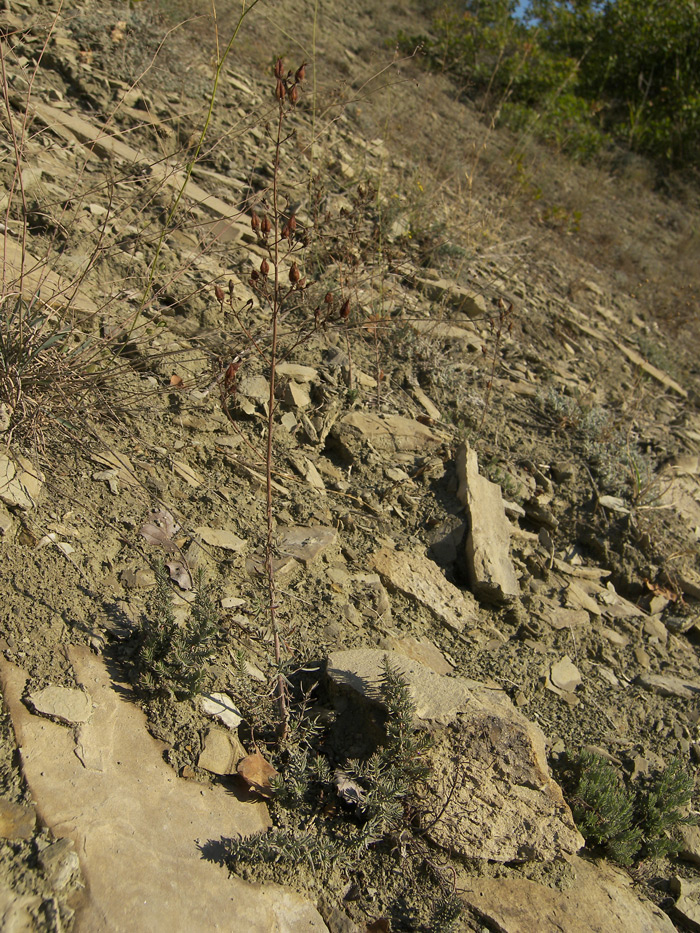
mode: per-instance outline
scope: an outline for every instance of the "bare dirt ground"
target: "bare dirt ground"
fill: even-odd
[[[50,686],[76,687],[73,645],[104,658],[132,704],[140,703],[176,780],[229,786],[199,764],[210,720],[196,701],[134,695],[139,623],[151,606],[154,561],[165,552],[140,531],[153,513],[170,513],[180,578],[177,612],[192,600],[187,576],[199,568],[222,606],[215,656],[206,669],[202,691],[241,694],[236,653],[266,679],[273,667],[261,567],[265,520],[264,444],[266,367],[255,346],[268,340],[267,306],[249,282],[264,255],[250,228],[250,206],[264,213],[273,176],[274,58],[308,64],[308,77],[281,156],[281,188],[310,234],[300,262],[310,289],[281,325],[288,370],[280,375],[274,462],[276,532],[284,540],[277,579],[283,641],[292,668],[319,671],[333,651],[365,648],[436,651],[451,674],[502,688],[520,712],[543,729],[555,780],[568,752],[595,746],[631,778],[679,756],[690,770],[697,766],[700,680],[700,404],[697,189],[678,177],[659,180],[639,159],[612,157],[606,167],[579,166],[525,138],[491,128],[474,103],[458,102],[447,77],[424,72],[418,58],[398,61],[391,45],[398,29],[421,30],[419,4],[262,2],[246,17],[221,75],[209,128],[177,210],[172,208],[207,117],[215,65],[235,25],[236,8],[213,24],[209,10],[70,4],[55,8],[27,0],[1,13],[7,86],[1,165],[5,295],[17,280],[14,246],[35,260],[41,295],[73,282],[53,307],[78,337],[100,341],[89,392],[29,387],[3,430],[5,455],[22,453],[43,479],[32,502],[6,497],[1,507],[0,647],[7,663],[25,673],[24,697]],[[501,487],[512,526],[510,549],[521,595],[501,606],[481,601],[467,626],[453,628],[373,570],[378,548],[426,554],[448,583],[469,591],[464,559],[465,515],[457,496],[456,449],[466,439],[477,452],[481,472]],[[0,882],[23,902],[36,930],[72,929],[82,898],[79,868],[58,884],[42,855],[56,839],[26,781],[12,717],[4,710],[0,734],[0,787],[8,828],[0,842]],[[355,924],[389,916],[394,929],[427,929],[420,878],[399,885],[390,859],[376,861],[343,908]],[[402,446],[342,428],[352,414],[405,417],[433,432],[431,443]],[[695,877],[691,861],[668,859],[638,864],[630,873],[643,895],[670,911],[672,876]],[[349,878],[319,881],[309,869],[250,868],[249,879],[288,882],[317,902],[324,891],[339,903]],[[554,888],[567,869],[504,866],[461,862],[463,877],[544,874]],[[350,300],[351,316],[317,327],[326,292]],[[295,551],[295,528],[327,530],[318,555]],[[581,678],[564,689],[552,680],[552,666],[568,656]],[[10,126],[23,137],[21,193]],[[236,364],[236,388],[222,404],[223,373]],[[214,295],[233,280],[235,316]],[[346,758],[363,754],[362,738],[347,732]],[[468,910],[463,929],[494,928]]]

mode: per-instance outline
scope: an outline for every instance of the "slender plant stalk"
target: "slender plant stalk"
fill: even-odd
[[[274,570],[273,543],[274,528],[273,521],[273,486],[272,473],[276,370],[277,362],[278,319],[280,307],[278,183],[280,151],[284,110],[283,100],[280,100],[275,149],[275,158],[273,176],[273,187],[274,285],[272,307],[268,419],[267,425],[266,476],[266,499],[267,533],[265,555],[269,597],[269,608],[271,625],[273,634],[275,663],[278,669],[277,680],[277,700],[280,719],[281,740],[285,738],[287,732],[289,715],[286,685],[281,670],[281,654],[280,635],[278,622]]]

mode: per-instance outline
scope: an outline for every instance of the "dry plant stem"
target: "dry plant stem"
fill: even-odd
[[[282,128],[284,113],[284,103],[280,99],[275,150],[275,159],[273,175],[273,224],[274,246],[273,266],[274,270],[274,284],[272,308],[269,393],[266,462],[266,502],[267,532],[265,552],[269,599],[269,611],[274,643],[275,662],[278,668],[277,681],[277,701],[280,719],[280,737],[283,741],[287,734],[289,715],[286,685],[281,670],[281,651],[279,625],[277,618],[277,610],[273,555],[273,504],[272,500],[273,488],[272,471],[275,398],[275,385],[277,358],[278,320],[280,307],[278,177]]]

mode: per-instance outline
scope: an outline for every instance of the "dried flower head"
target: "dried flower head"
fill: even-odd
[[[224,304],[225,298],[224,292],[218,284],[215,284],[215,293],[217,301],[222,305]]]
[[[261,262],[260,270],[261,276],[265,277],[269,274],[270,268],[267,259],[263,258]]]
[[[297,264],[294,260],[290,269],[289,273],[289,277],[291,284],[296,285],[300,281],[301,275]]]
[[[349,317],[350,313],[350,302],[349,298],[346,298],[340,310],[340,318],[345,320]]]
[[[283,60],[280,56],[276,61],[274,73],[276,78],[279,79],[283,78],[284,74],[284,65]]]
[[[334,301],[335,296],[331,292],[327,292],[324,298],[324,302],[329,305],[333,303]]]
[[[233,298],[234,292],[234,283],[232,279],[229,279],[228,285],[228,289],[230,297]]]
[[[294,106],[298,103],[299,95],[298,87],[295,83],[290,89],[289,94],[289,100],[292,106]]]
[[[271,223],[269,217],[265,214],[262,219],[260,227],[262,235],[266,237],[270,233],[271,229]]]
[[[254,232],[258,232],[260,228],[260,220],[256,212],[254,210],[251,215],[251,227]]]
[[[275,95],[279,101],[283,101],[286,95],[286,90],[284,82],[282,79],[278,79],[277,82]]]
[[[297,70],[295,74],[295,82],[299,83],[303,82],[306,76],[306,64],[304,61]]]

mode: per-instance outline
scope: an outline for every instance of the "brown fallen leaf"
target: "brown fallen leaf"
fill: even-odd
[[[238,773],[251,790],[263,797],[271,797],[273,793],[271,783],[272,779],[276,777],[278,773],[272,765],[257,751],[249,755],[240,761],[237,767]]]

